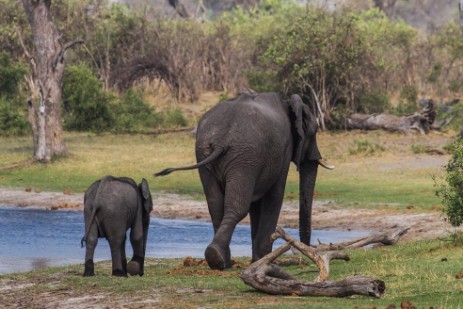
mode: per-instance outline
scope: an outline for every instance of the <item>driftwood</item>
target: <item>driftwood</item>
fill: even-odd
[[[385,287],[385,283],[381,280],[375,278],[363,276],[351,276],[339,281],[328,281],[329,273],[329,261],[335,259],[341,259],[349,262],[349,258],[346,253],[334,250],[362,247],[374,243],[381,243],[385,245],[390,245],[396,243],[401,236],[406,233],[407,229],[400,230],[385,234],[380,234],[363,238],[353,241],[336,244],[325,245],[321,244],[315,247],[308,246],[296,240],[290,236],[279,226],[276,231],[272,236],[273,240],[280,238],[284,239],[286,243],[261,259],[255,262],[243,271],[240,277],[247,284],[258,290],[271,294],[293,295],[306,296],[319,296],[342,297],[354,295],[361,295],[379,297],[384,293]],[[316,264],[319,270],[319,274],[313,282],[308,282],[299,280],[272,263],[280,256],[293,247],[306,256]],[[324,252],[322,250],[331,250]]]
[[[435,105],[432,100],[428,100],[423,108],[421,112],[416,112],[410,115],[400,116],[385,114],[372,114],[372,115],[356,113],[347,118],[347,128],[350,129],[373,130],[382,129],[390,131],[397,131],[408,132],[412,130],[416,130],[423,134],[427,134],[432,127],[436,116]]]

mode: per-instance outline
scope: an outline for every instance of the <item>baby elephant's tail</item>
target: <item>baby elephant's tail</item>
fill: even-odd
[[[224,149],[220,147],[213,150],[213,152],[206,158],[202,161],[194,165],[189,166],[185,167],[173,168],[168,168],[154,174],[155,177],[160,176],[164,176],[169,174],[175,171],[186,170],[190,170],[194,169],[199,168],[212,162],[216,160],[224,151]]]

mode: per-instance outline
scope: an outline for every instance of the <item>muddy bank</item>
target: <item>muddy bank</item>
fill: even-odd
[[[434,238],[448,234],[456,230],[448,223],[440,210],[426,211],[413,209],[397,211],[390,210],[358,209],[344,209],[331,202],[314,201],[313,224],[313,229],[336,230],[366,230],[379,232],[394,228],[409,227],[409,231],[400,241],[405,241]],[[83,194],[73,194],[69,192],[41,192],[37,190],[19,190],[4,188],[0,188],[0,205],[23,207],[30,207],[51,210],[59,209],[77,211],[83,211]],[[206,202],[189,199],[187,197],[175,194],[153,194],[154,208],[151,216],[162,218],[200,220],[210,221]],[[279,224],[285,227],[298,227],[298,212],[299,207],[297,199],[284,202],[280,218]],[[248,223],[248,217],[243,222]]]

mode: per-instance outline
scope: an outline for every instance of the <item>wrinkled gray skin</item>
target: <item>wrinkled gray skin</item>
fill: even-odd
[[[150,218],[149,215],[153,207],[152,199],[148,185],[144,178],[139,186],[131,178],[115,178],[111,176],[107,176],[92,184],[85,194],[84,199],[84,214],[86,234],[82,239],[82,245],[86,241],[85,270],[83,276],[94,276],[94,264],[93,260],[94,252],[99,237],[105,237],[110,245],[112,260],[112,276],[127,276],[127,271],[132,275],[143,275],[145,251]],[[130,240],[133,250],[132,260],[127,264],[125,249],[126,232],[130,227]]]
[[[298,95],[293,95],[289,101],[284,101],[275,93],[265,93],[255,95],[243,94],[232,100],[222,102],[212,108],[203,116],[198,125],[196,145],[196,153],[198,164],[188,167],[172,168],[159,172],[155,176],[166,175],[173,171],[198,168],[215,232],[212,242],[205,251],[205,258],[212,269],[222,269],[230,267],[231,258],[229,245],[236,225],[249,213],[251,222],[252,252],[252,260],[255,261],[272,251],[271,235],[275,230],[283,200],[286,181],[291,160],[295,163],[300,173],[300,236],[302,242],[310,245],[312,201],[320,155],[316,141],[317,122],[309,108]]]

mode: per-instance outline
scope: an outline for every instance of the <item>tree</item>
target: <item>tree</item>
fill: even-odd
[[[84,42],[80,38],[64,44],[60,40],[61,36],[53,22],[50,12],[51,0],[22,0],[23,7],[32,30],[32,36],[34,48],[34,55],[30,54],[23,43],[24,50],[31,62],[32,76],[27,80],[32,94],[28,101],[29,115],[29,120],[33,134],[34,150],[34,160],[47,163],[55,156],[62,156],[68,153],[63,139],[61,117],[61,106],[62,82],[65,64],[65,55],[67,50],[77,44]]]

